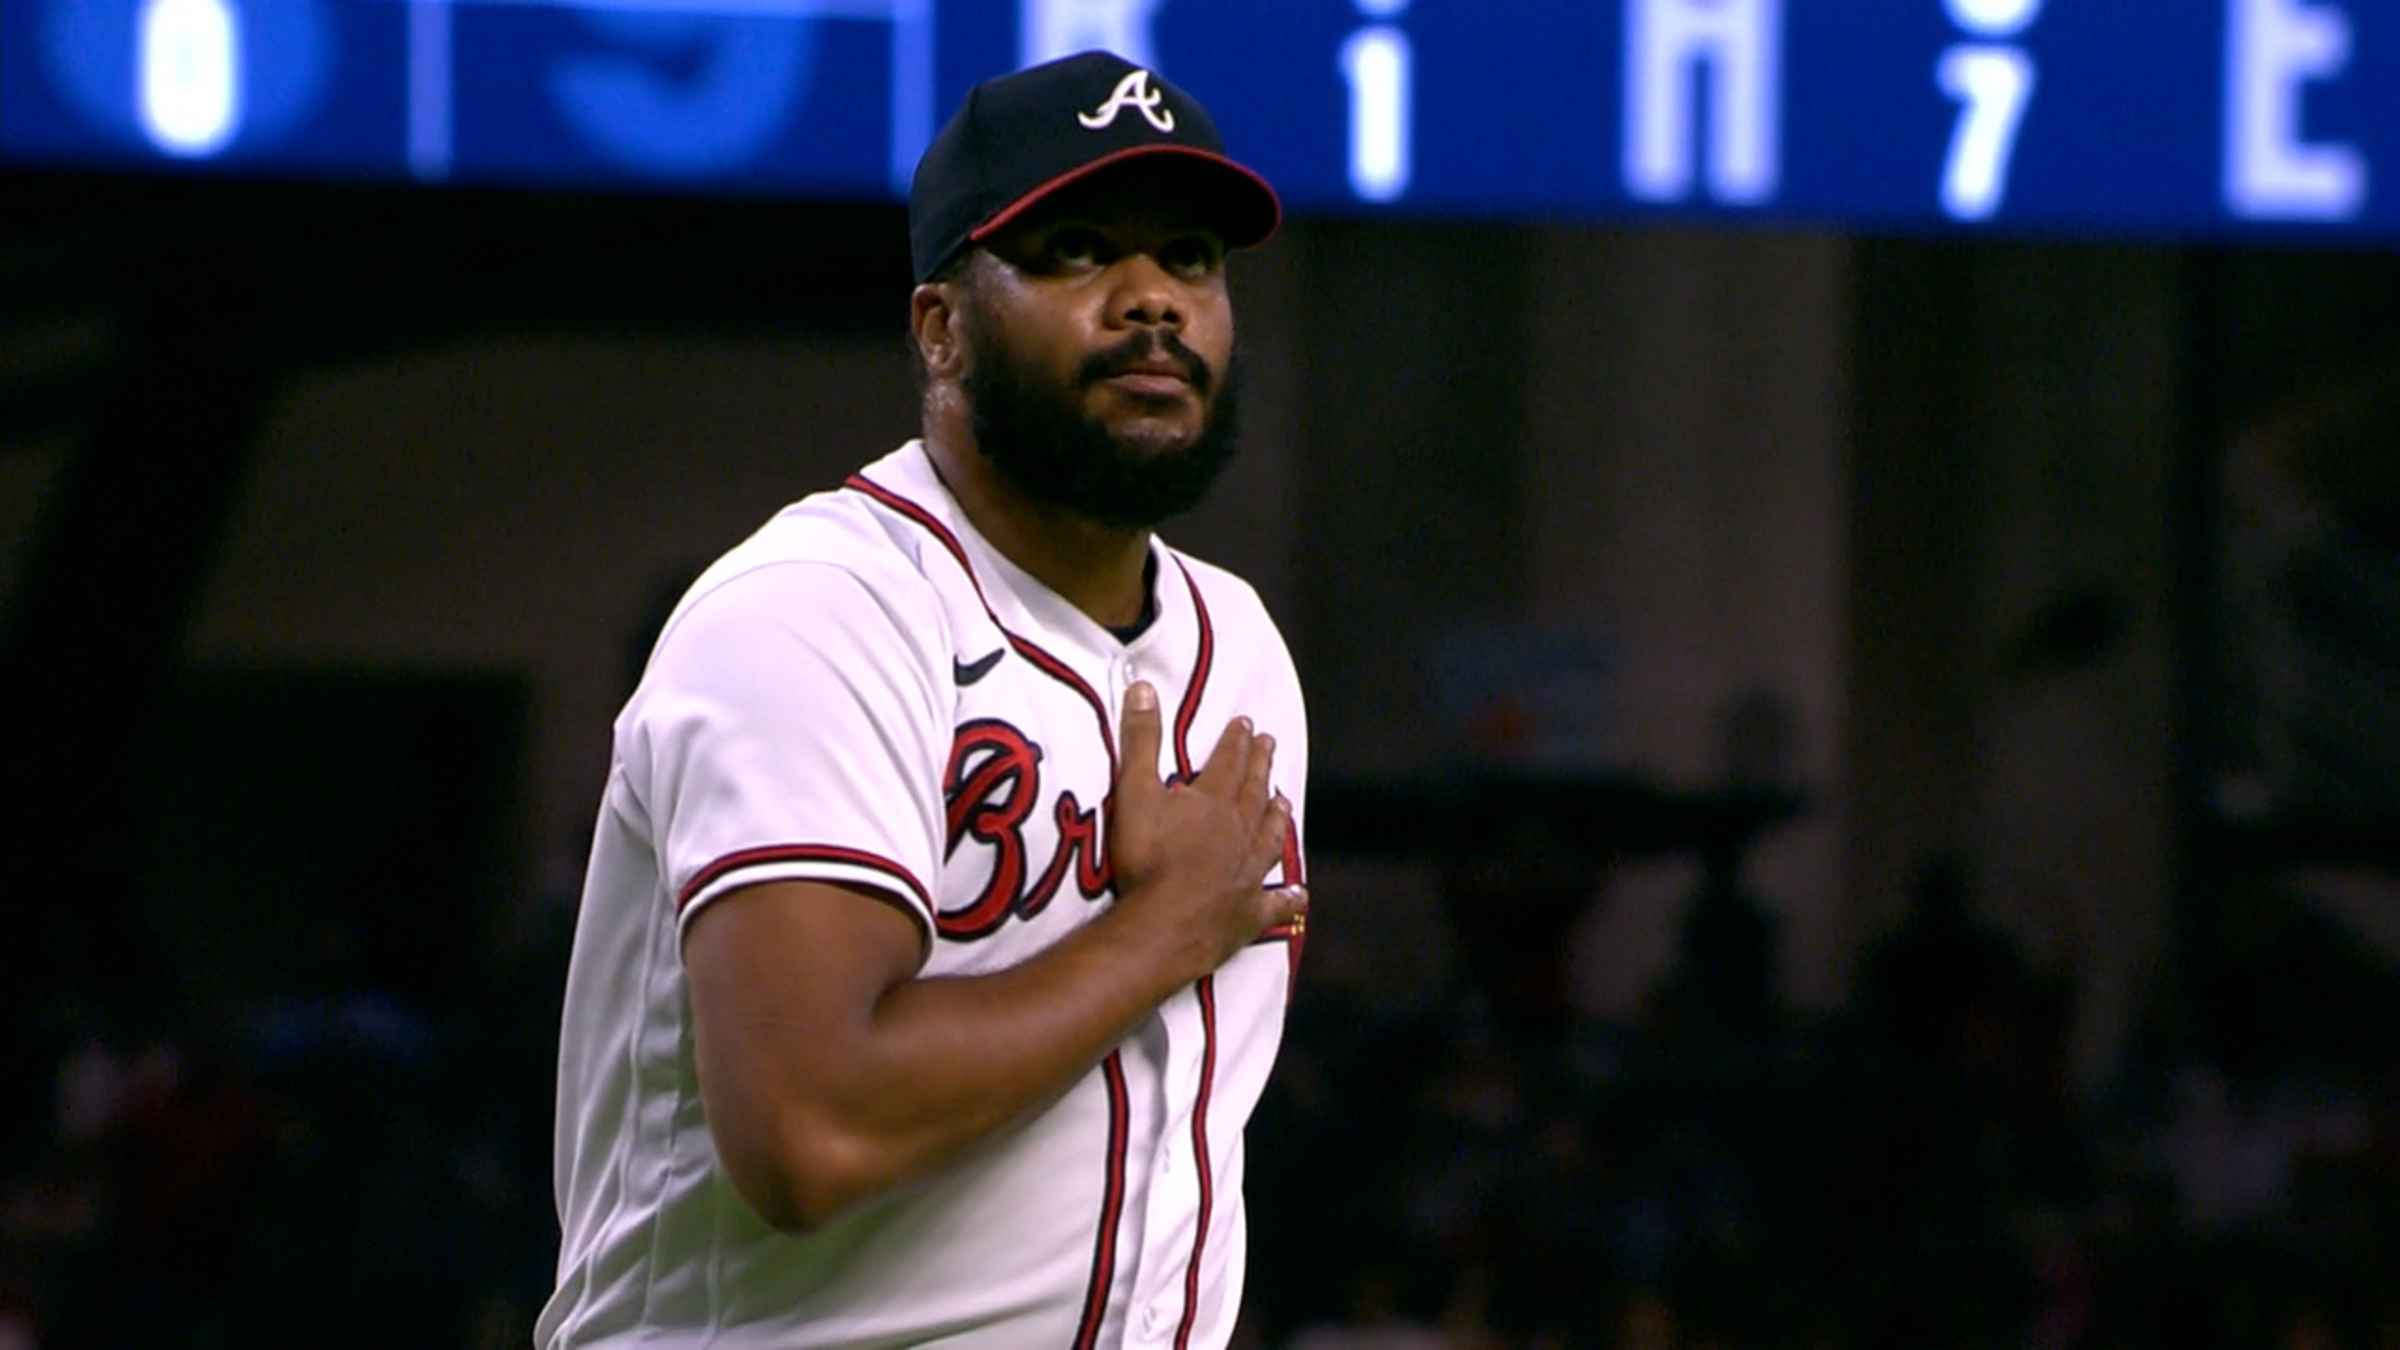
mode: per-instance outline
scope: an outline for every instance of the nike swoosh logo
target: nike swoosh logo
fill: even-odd
[[[963,662],[954,657],[954,674],[956,684],[962,687],[979,682],[996,666],[1005,654],[1005,648],[1000,648],[971,663]]]

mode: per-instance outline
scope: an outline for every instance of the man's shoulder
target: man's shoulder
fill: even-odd
[[[781,614],[838,602],[862,592],[908,627],[941,608],[935,581],[926,574],[919,552],[898,536],[859,493],[832,488],[790,503],[704,569],[683,596],[670,627],[702,604],[714,609],[763,607]],[[828,584],[836,576],[854,585]]]
[[[1168,546],[1167,554],[1200,597],[1218,660],[1228,674],[1237,669],[1248,672],[1239,680],[1264,682],[1248,686],[1274,699],[1288,699],[1296,713],[1303,697],[1296,663],[1270,609],[1252,584],[1235,572]]]
[[[895,568],[914,573],[913,558],[860,493],[844,488],[828,488],[788,504],[725,554],[720,564],[742,569],[786,562],[815,562],[873,572]]]
[[[1162,549],[1197,591],[1210,612],[1212,623],[1220,629],[1271,636],[1280,642],[1280,630],[1259,592],[1249,581],[1237,573],[1160,541]]]

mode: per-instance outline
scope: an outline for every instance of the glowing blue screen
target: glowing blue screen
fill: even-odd
[[[977,78],[1067,51],[1104,45],[1155,67],[1209,102],[1236,154],[1263,169],[1300,210],[1521,219],[1719,217],[1851,227],[2152,236],[2400,236],[2400,7],[2372,0],[1102,0],[0,0],[0,158],[43,167],[867,199],[893,199],[938,122]]]

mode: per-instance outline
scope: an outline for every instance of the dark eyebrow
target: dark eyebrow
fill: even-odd
[[[1046,238],[1066,230],[1081,229],[1104,234],[1106,229],[1097,219],[1079,214],[1063,213],[1034,223],[1027,232],[1033,236]]]

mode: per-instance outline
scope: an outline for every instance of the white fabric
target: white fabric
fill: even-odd
[[[559,1078],[555,1186],[563,1233],[557,1287],[536,1328],[542,1347],[1074,1346],[1220,1346],[1230,1338],[1243,1280],[1242,1130],[1274,1060],[1297,952],[1291,939],[1264,936],[1201,984],[1182,991],[1052,1108],[938,1175],[801,1238],[770,1230],[736,1197],[716,1158],[697,1090],[678,924],[765,879],[808,878],[874,886],[936,932],[924,975],[976,975],[1026,961],[1114,902],[1104,886],[1088,898],[1075,874],[1102,861],[1072,844],[1048,903],[1011,905],[1059,860],[1062,821],[1103,840],[1118,708],[1135,678],[1159,688],[1167,726],[1159,772],[1201,763],[1228,719],[1243,713],[1277,738],[1276,785],[1301,808],[1307,763],[1304,712],[1286,647],[1253,591],[1235,577],[1155,542],[1157,619],[1128,646],[1003,558],[975,533],[914,441],[862,471],[851,486],[790,505],[705,572],[678,606],[618,724],[568,978]],[[946,791],[962,788],[962,832],[954,848]],[[977,906],[1015,854],[1017,883]],[[1090,1298],[1102,1248],[1112,1251],[1101,1296]],[[958,679],[995,650],[1006,654],[969,684]],[[1120,1202],[1104,1236],[1101,1215],[1112,1188]]]

